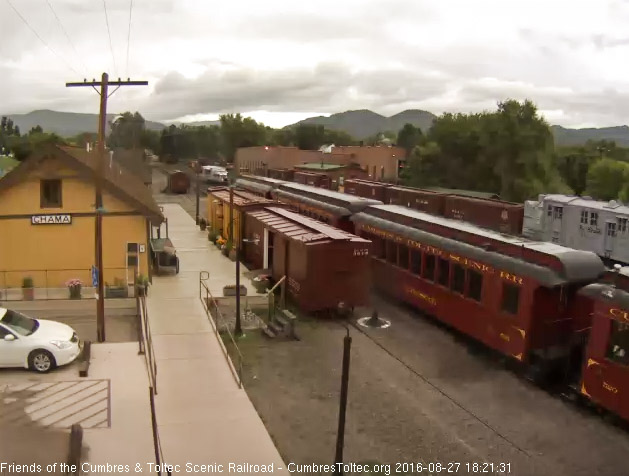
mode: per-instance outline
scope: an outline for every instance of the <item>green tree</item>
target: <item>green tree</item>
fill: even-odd
[[[629,173],[629,165],[623,162],[607,158],[603,158],[596,161],[589,169],[587,176],[587,183],[586,194],[600,200],[610,200],[619,198],[627,177]]]
[[[108,147],[119,147],[127,149],[133,149],[141,146],[141,141],[145,127],[145,121],[139,112],[132,113],[130,112],[125,112],[110,122],[110,133],[107,139]]]
[[[221,132],[221,147],[226,159],[230,162],[233,162],[236,151],[239,147],[247,147],[264,145],[266,141],[267,130],[263,124],[257,122],[251,118],[244,118],[239,114],[229,114],[220,116]]]
[[[43,130],[41,126],[39,125],[32,127],[30,131],[29,130],[29,135],[31,135],[37,133],[43,133]]]
[[[9,150],[13,153],[16,160],[22,161],[32,154],[37,148],[47,144],[52,144],[67,145],[66,141],[56,134],[52,133],[35,133],[30,135],[18,136],[14,135],[9,138],[8,145]]]
[[[423,134],[420,128],[416,127],[412,124],[406,123],[403,127],[398,133],[397,138],[397,146],[402,147],[406,150],[406,156],[409,157],[414,148],[421,143],[423,138]]]
[[[297,147],[302,150],[318,150],[326,141],[326,132],[323,125],[309,124],[300,124],[295,129],[294,133]]]

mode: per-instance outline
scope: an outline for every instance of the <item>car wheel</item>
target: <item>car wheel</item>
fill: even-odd
[[[39,350],[32,351],[30,355],[28,360],[30,369],[39,373],[45,373],[53,369],[56,365],[55,359],[53,355],[49,352],[42,349],[37,349]]]

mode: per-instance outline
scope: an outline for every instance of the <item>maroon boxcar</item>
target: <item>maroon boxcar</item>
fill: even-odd
[[[285,182],[272,192],[273,197],[284,203],[288,203],[294,211],[347,231],[353,234],[354,226],[350,219],[352,214],[358,212],[371,205],[381,204],[381,202],[352,195],[296,183]]]
[[[581,363],[580,382],[573,380],[579,392],[597,404],[618,415],[625,420],[629,420],[629,346],[629,268],[625,267],[616,273],[611,272],[600,282],[585,286],[578,293],[589,301],[579,307],[585,320],[589,315],[590,323],[581,330],[583,337],[580,341],[585,343],[584,355],[577,354],[576,364]]]
[[[286,181],[294,181],[294,170],[288,169],[268,169],[268,177],[271,178]]]
[[[331,181],[329,176],[325,174],[301,171],[295,171],[293,177],[294,182],[315,187],[317,187],[329,189],[331,185]]]
[[[168,192],[176,194],[183,194],[187,193],[190,187],[190,179],[188,175],[184,172],[180,170],[175,170],[168,173]]]
[[[399,300],[405,301],[492,348],[525,363],[543,368],[559,365],[563,360],[574,310],[564,305],[582,284],[597,279],[605,270],[603,263],[594,253],[569,249],[548,243],[522,242],[479,227],[391,205],[371,206],[352,217],[360,235],[372,241],[373,279],[377,288]],[[488,239],[503,240],[503,248],[530,249],[530,254],[554,265],[550,267],[531,262],[514,251],[512,256],[484,246],[449,238],[449,231],[464,226],[464,233],[477,233],[479,244]],[[439,228],[428,231],[413,222],[418,219],[441,219]],[[379,209],[390,209],[393,219],[382,218]]]
[[[448,195],[445,199],[445,205],[444,216],[450,218],[468,222],[504,233],[517,235],[521,234],[524,215],[524,205],[500,200],[475,198],[453,195]]]
[[[384,203],[403,206],[424,212],[436,215],[443,216],[444,212],[445,199],[446,195],[444,193],[410,187],[396,186],[391,186],[387,188]]]
[[[385,203],[386,191],[390,184],[382,182],[371,181],[359,179],[346,179],[343,184],[344,192],[350,194],[366,198],[377,200]]]
[[[245,216],[245,228],[249,234],[247,238],[256,240],[250,243],[245,243],[244,259],[257,269],[271,269],[273,280],[277,281],[286,275],[287,290],[288,294],[304,312],[310,312],[337,308],[341,301],[349,307],[366,305],[369,299],[370,281],[369,241],[299,214],[276,207],[268,207],[261,210],[247,212]]]

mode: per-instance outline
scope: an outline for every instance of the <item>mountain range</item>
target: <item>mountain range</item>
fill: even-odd
[[[407,110],[395,115],[387,117],[368,110],[353,110],[325,116],[311,117],[286,127],[292,127],[302,124],[311,124],[322,125],[327,128],[346,132],[357,139],[363,139],[380,132],[391,131],[398,132],[407,122],[419,127],[424,131],[428,130],[436,116],[428,111],[418,110]],[[98,114],[60,112],[48,110],[39,110],[24,114],[7,114],[24,134],[33,127],[39,125],[47,132],[53,132],[65,137],[71,137],[83,132],[98,132]],[[612,127],[573,129],[555,125],[551,127],[557,145],[580,145],[589,140],[614,140],[618,146],[629,147],[629,127],[625,125]],[[146,121],[147,128],[151,130],[161,130],[171,124],[151,121]],[[218,120],[185,123],[190,126],[219,125]],[[108,123],[115,118],[115,113],[108,116]]]

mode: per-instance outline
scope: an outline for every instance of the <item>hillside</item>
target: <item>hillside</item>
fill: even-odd
[[[7,114],[20,129],[21,133],[26,133],[33,127],[40,125],[45,132],[53,132],[63,137],[71,137],[83,132],[98,132],[98,114],[72,113],[47,110],[38,110],[23,114]],[[165,126],[161,123],[146,121],[146,125],[148,129],[157,130],[162,130]],[[115,118],[118,114],[107,114],[108,122]]]
[[[390,131],[398,132],[406,123],[410,123],[421,128],[423,132],[428,130],[436,116],[430,112],[419,110],[407,110],[390,117],[386,117],[369,110],[355,110],[334,114],[328,117],[321,116],[309,118],[286,127],[293,127],[302,124],[311,124],[322,125],[330,129],[344,131],[348,133],[357,139],[364,139],[379,132]]]
[[[565,128],[561,126],[551,126],[553,132],[556,145],[563,145],[567,146],[583,144],[589,140],[614,140],[618,146],[625,147],[629,147],[629,127],[625,125],[619,126],[600,128],[593,128],[573,129]]]

